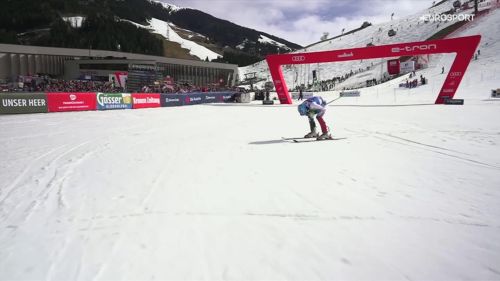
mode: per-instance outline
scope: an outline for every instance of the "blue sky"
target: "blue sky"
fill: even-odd
[[[340,34],[344,27],[346,31],[360,26],[365,20],[372,23],[389,22],[391,14],[395,13],[394,18],[403,17],[429,7],[433,4],[432,0],[319,0],[199,0],[160,0],[181,7],[187,7],[201,10],[219,18],[225,19],[240,25],[265,32],[304,46],[318,41],[324,32],[328,32],[332,36]]]

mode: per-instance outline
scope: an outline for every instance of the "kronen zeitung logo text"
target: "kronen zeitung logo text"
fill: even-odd
[[[144,98],[134,98],[134,104],[144,104],[153,103],[158,104],[160,103],[160,99],[158,98],[151,97],[148,97]]]
[[[420,20],[427,22],[444,22],[463,21],[473,21],[475,15],[471,14],[426,14],[422,16],[421,15]]]

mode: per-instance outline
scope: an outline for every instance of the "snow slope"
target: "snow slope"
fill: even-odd
[[[266,36],[262,35],[261,34],[258,40],[259,42],[269,44],[275,45],[282,48],[290,50],[287,46],[272,39]]]
[[[500,110],[500,102],[484,102],[476,105],[453,106],[331,107],[327,119],[337,136],[348,137],[344,140],[296,144],[282,141],[281,136],[299,136],[307,131],[307,120],[297,115],[295,106],[211,105],[141,110],[0,116],[1,147],[0,176],[0,280],[111,280],[180,279],[309,280],[330,279],[492,280],[500,278],[500,148],[500,124],[493,120]]]
[[[190,54],[204,60],[208,57],[209,60],[215,59],[221,56],[220,54],[216,53],[209,49],[196,43],[196,42],[185,39],[178,35],[170,25],[172,24],[155,18],[152,18],[149,22],[149,26],[145,26],[128,20],[123,20],[133,24],[139,27],[151,30],[155,33],[159,34],[165,38],[170,41],[179,43],[183,49],[188,49]]]
[[[479,46],[480,54],[477,60],[472,60],[454,98],[464,98],[469,103],[481,103],[492,95],[490,90],[500,88],[500,56],[498,52],[500,45],[500,9],[496,9],[486,16],[474,22],[465,29],[452,35],[456,37],[480,34],[482,38]],[[336,101],[334,105],[383,105],[418,104],[433,104],[444,82],[447,73],[455,57],[453,54],[443,54],[441,55],[433,55],[428,68],[416,72],[418,77],[422,75],[427,78],[428,84],[413,89],[399,88],[399,84],[405,82],[409,75],[404,76],[376,86],[359,89],[362,97],[354,98],[343,98]],[[329,100],[339,97],[339,90],[319,93]],[[364,75],[370,71],[355,75],[345,82],[356,80],[363,81],[367,79]],[[445,73],[441,74],[441,67],[445,67]]]
[[[489,98],[490,89],[500,87],[498,43],[500,13],[495,12],[456,35],[482,34],[481,57],[470,66],[456,97],[465,98],[464,106],[432,105],[441,81],[440,65],[449,65],[453,56],[439,56],[424,73],[432,83],[409,91],[395,88],[396,81],[361,90],[361,97],[340,99],[331,104],[325,117],[335,136],[348,138],[336,141],[297,143],[283,141],[281,137],[303,136],[308,130],[307,119],[297,115],[296,105],[218,104],[155,109],[0,116],[0,280],[201,280],[486,280],[500,280],[500,124],[498,120],[500,101]],[[321,93],[327,98],[337,98],[338,92]]]
[[[391,44],[399,42],[412,42],[425,40],[444,28],[454,23],[452,22],[426,22],[421,18],[425,15],[429,15],[439,14],[448,11],[453,5],[453,0],[448,1],[436,7],[417,12],[413,15],[388,22],[373,25],[354,33],[346,35],[336,39],[326,40],[295,52],[310,52],[360,47],[364,47],[371,42],[375,45],[382,45]],[[304,65],[286,66],[282,69],[289,88],[295,88],[297,85],[313,83],[312,71],[315,69],[319,80],[327,80],[333,77],[342,76],[356,70],[361,69],[365,70],[369,66],[373,71],[365,72],[361,72],[364,76],[363,80],[374,79],[372,78],[380,79],[386,70],[386,65],[385,60],[376,59],[378,60],[367,60],[338,63],[312,64]],[[240,80],[244,80],[246,73],[256,72],[257,77],[269,80],[270,78],[267,62],[265,60],[255,64],[240,68]],[[387,33],[390,29],[394,29],[397,33],[394,37],[389,37]],[[340,89],[351,86],[351,84],[343,84],[336,87]],[[460,13],[468,14],[472,12],[471,9]],[[452,37],[458,37],[455,33]]]

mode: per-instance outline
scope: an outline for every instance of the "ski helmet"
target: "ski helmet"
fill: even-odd
[[[308,110],[305,103],[303,103],[298,106],[298,111],[301,116],[302,116],[306,115]]]

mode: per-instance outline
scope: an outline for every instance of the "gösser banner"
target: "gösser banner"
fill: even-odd
[[[96,93],[47,93],[48,105],[48,112],[58,112],[77,111],[96,110]]]
[[[121,93],[97,93],[97,109],[100,110],[123,109],[132,109],[132,99],[131,94]]]
[[[154,108],[159,107],[161,106],[160,99],[160,94],[158,93],[138,93],[136,94],[132,94],[133,105],[133,109],[148,108]]]
[[[480,41],[481,35],[472,36],[448,39],[396,44],[348,49],[306,53],[301,53],[274,55],[270,55],[266,57],[268,64],[279,99],[281,104],[292,104],[292,100],[288,91],[281,67],[282,65],[319,63],[381,58],[443,53],[456,53],[455,60],[435,102],[437,104],[443,104],[446,97],[452,98],[458,88],[467,68]]]
[[[44,93],[0,93],[0,114],[30,113],[45,113],[48,111],[47,104],[47,95]]]

